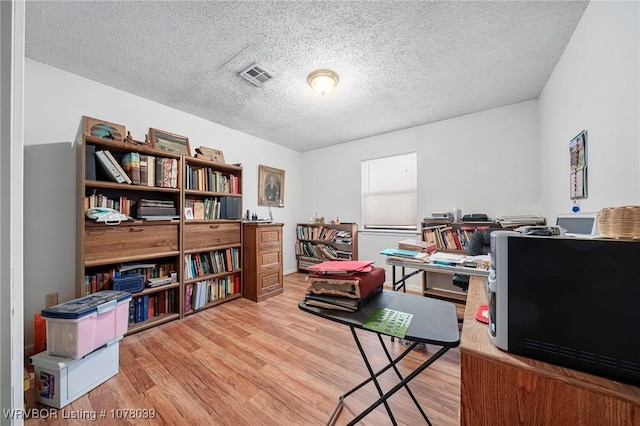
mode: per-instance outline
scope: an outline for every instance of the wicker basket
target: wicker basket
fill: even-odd
[[[640,206],[624,206],[620,207],[614,207],[604,208],[598,213],[597,224],[598,234],[604,237],[620,239],[640,239]]]

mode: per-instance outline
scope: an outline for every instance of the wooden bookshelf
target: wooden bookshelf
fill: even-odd
[[[146,144],[115,141],[84,135],[81,127],[77,139],[77,291],[78,298],[111,286],[111,277],[125,273],[123,264],[142,264],[132,271],[150,277],[169,276],[173,282],[157,287],[145,286],[141,291],[133,293],[129,316],[130,322],[127,335],[174,320],[194,311],[191,300],[185,300],[186,285],[200,281],[229,282],[234,284],[223,293],[218,291],[215,298],[207,299],[200,309],[208,308],[240,297],[242,281],[241,256],[242,251],[241,224],[242,201],[241,188],[242,171],[241,167],[158,150]],[[95,151],[108,151],[121,167],[125,154],[138,153],[149,162],[164,159],[171,163],[170,174],[165,186],[159,186],[147,168],[146,184],[119,183],[96,162]],[[215,251],[225,252],[231,249],[236,252],[231,265],[226,265],[222,271],[213,272],[187,279],[184,256]],[[136,213],[141,199],[161,201],[175,207],[175,218],[166,220],[138,219]],[[85,217],[87,207],[110,207],[134,219],[116,224],[97,223]],[[205,198],[218,203],[217,216],[200,219],[188,219],[185,214],[185,206],[193,202],[204,202]],[[145,315],[141,314],[135,304],[140,300],[147,302]],[[213,293],[209,290],[207,298]]]
[[[357,224],[353,223],[327,224],[317,224],[299,223],[296,227],[296,250],[297,268],[299,272],[309,272],[308,267],[321,262],[332,260],[358,260],[358,237]]]
[[[183,160],[184,178],[184,192],[182,210],[183,235],[182,254],[184,271],[182,292],[183,296],[182,312],[184,316],[242,297],[242,229],[241,225],[242,209],[241,189],[242,185],[242,167],[184,156]],[[191,208],[193,212],[193,219],[187,218],[185,208]],[[196,290],[201,287],[200,298]],[[187,271],[186,267],[193,268]]]
[[[458,253],[466,253],[468,249],[468,244],[473,233],[478,230],[493,228],[501,228],[500,224],[496,222],[454,222],[450,220],[424,220],[422,223],[422,237],[423,241],[435,242],[438,251]]]

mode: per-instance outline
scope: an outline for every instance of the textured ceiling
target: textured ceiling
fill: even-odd
[[[366,1],[212,1],[208,2],[160,1],[77,1],[51,2],[27,1],[26,6],[26,57],[152,100],[300,152],[537,98],[554,68],[583,13],[588,2],[545,1]],[[333,69],[341,80],[334,91],[321,97],[307,85],[306,75],[319,68]],[[275,77],[259,88],[238,76],[239,72],[256,62],[265,68]]]

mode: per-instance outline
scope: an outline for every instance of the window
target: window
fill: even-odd
[[[361,166],[362,214],[362,222],[365,229],[396,229],[417,230],[417,156],[414,152],[395,156],[362,161]]]

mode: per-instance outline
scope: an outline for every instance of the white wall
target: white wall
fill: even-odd
[[[72,145],[83,114],[125,125],[136,140],[142,140],[150,127],[188,136],[192,151],[200,145],[223,150],[226,162],[243,164],[243,207],[257,213],[262,218],[268,218],[267,208],[257,206],[258,164],[285,170],[285,208],[273,208],[274,220],[284,223],[284,273],[295,270],[294,242],[295,238],[295,225],[300,211],[301,175],[300,153],[185,113],[34,61],[26,59],[25,83],[25,151],[28,155],[28,169],[40,168],[40,172],[32,171],[34,177],[44,182],[42,186],[33,181],[25,187],[25,201],[31,208],[25,214],[26,222],[33,223],[24,256],[30,261],[25,271],[24,302],[25,344],[33,344],[33,315],[44,309],[44,295],[51,292],[59,292],[61,302],[75,297],[75,194],[75,154]],[[47,162],[47,156],[56,156],[61,160]],[[65,151],[71,158],[64,159]]]
[[[540,98],[541,114],[541,174],[542,202],[547,216],[571,211],[572,203],[569,197],[569,141],[583,129],[588,131],[587,153],[588,157],[588,198],[578,202],[583,212],[596,212],[605,207],[640,204],[640,163],[639,102],[640,2],[591,1],[544,90]]]
[[[303,153],[303,207],[299,218],[303,223],[316,213],[328,219],[340,217],[341,221],[361,224],[360,179],[360,164],[362,160],[414,151],[418,152],[418,220],[431,212],[450,211],[457,206],[464,213],[485,213],[492,217],[515,214],[541,214],[539,179],[538,173],[540,167],[538,146],[539,134],[537,101],[530,101],[482,112]],[[395,247],[399,239],[408,237],[405,235],[361,232],[359,236],[359,259],[375,260],[377,266],[384,266],[384,259],[378,252],[387,247]],[[418,280],[411,280],[411,287],[420,285]],[[391,273],[388,268],[386,280],[390,281]]]

